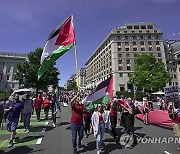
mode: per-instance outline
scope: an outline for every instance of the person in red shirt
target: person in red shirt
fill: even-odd
[[[35,100],[35,107],[38,123],[40,121],[40,117],[41,107],[43,103],[43,98],[42,100],[41,94],[38,94],[38,96]]]
[[[72,137],[73,153],[76,154],[77,152],[77,132],[79,136],[78,141],[78,148],[81,148],[81,142],[83,138],[83,111],[86,111],[86,109],[82,103],[79,98],[79,92],[78,95],[73,98],[70,103],[71,105],[72,110],[71,123]]]
[[[48,117],[48,114],[51,104],[50,96],[46,96],[45,100],[44,101],[44,108],[45,118],[47,121]]]
[[[118,100],[119,99],[115,98],[111,101],[107,103],[109,104],[106,105],[106,110],[110,110],[110,118],[112,130],[111,128],[111,134],[112,134],[114,139],[116,143],[118,142],[116,130],[117,120],[117,112],[119,109]]]
[[[174,101],[173,103],[169,104],[168,110],[169,116],[172,120],[173,129],[175,136],[179,138],[180,141],[180,104],[179,100]],[[179,147],[178,146],[177,150],[180,151],[180,144]]]

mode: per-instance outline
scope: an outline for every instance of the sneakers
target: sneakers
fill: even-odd
[[[78,154],[77,149],[74,149],[73,152],[73,154]]]
[[[118,137],[117,136],[114,138],[114,142],[117,143],[118,143]]]
[[[29,133],[30,132],[29,129],[25,129],[24,131],[25,133]]]
[[[180,146],[176,149],[179,151],[180,151]]]
[[[104,152],[103,150],[97,150],[97,154],[100,154]]]
[[[55,129],[56,126],[53,122],[53,126]]]
[[[81,148],[82,146],[81,141],[78,141],[78,148]]]
[[[11,148],[13,145],[13,140],[10,140],[8,146],[6,147]]]

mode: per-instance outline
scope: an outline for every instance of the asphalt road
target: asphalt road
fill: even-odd
[[[52,120],[48,120],[48,125],[44,126],[45,132],[35,132],[17,135],[21,138],[28,138],[29,136],[40,139],[40,141],[38,144],[30,145],[25,144],[21,146],[13,147],[9,149],[5,147],[0,149],[0,154],[5,154],[3,153],[12,154],[23,154],[27,153],[40,154],[72,154],[71,131],[70,125],[71,111],[71,107],[62,107],[62,112],[58,114],[57,125],[56,129],[52,127]],[[176,141],[172,130],[166,129],[151,125],[145,125],[140,121],[136,118],[135,125],[135,134],[137,138],[137,143],[132,145],[132,148],[127,148],[122,146],[122,141],[118,144],[115,143],[109,133],[105,133],[104,139],[105,149],[105,154],[120,154],[118,153],[127,154],[131,154],[129,153],[137,154],[141,153],[146,154],[180,154],[176,149],[178,144],[174,143]],[[96,154],[95,139],[92,134],[88,139],[84,138],[83,141],[83,148],[79,149],[79,153],[92,154]],[[121,140],[122,138],[122,127],[117,126],[117,132]],[[127,143],[131,145],[131,140]],[[1,136],[0,139],[4,139]],[[169,141],[171,143],[166,143]]]

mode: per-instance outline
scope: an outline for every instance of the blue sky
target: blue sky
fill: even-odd
[[[30,1],[22,0],[0,0],[0,51],[7,52],[28,53],[38,47],[43,48],[48,37],[51,31],[69,16],[72,14],[74,15],[74,22],[76,37],[78,57],[79,68],[84,67],[85,62],[113,28],[117,26],[122,26],[126,23],[133,22],[154,22],[157,28],[161,29],[164,34],[164,39],[176,39],[180,40],[180,0],[28,0]],[[57,60],[57,66],[61,72],[60,79],[59,85],[64,85],[65,82],[71,74],[75,73],[75,65],[74,50],[71,50]]]

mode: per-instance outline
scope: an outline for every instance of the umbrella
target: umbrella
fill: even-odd
[[[156,92],[151,94],[158,95],[164,95],[165,93],[161,91]]]

